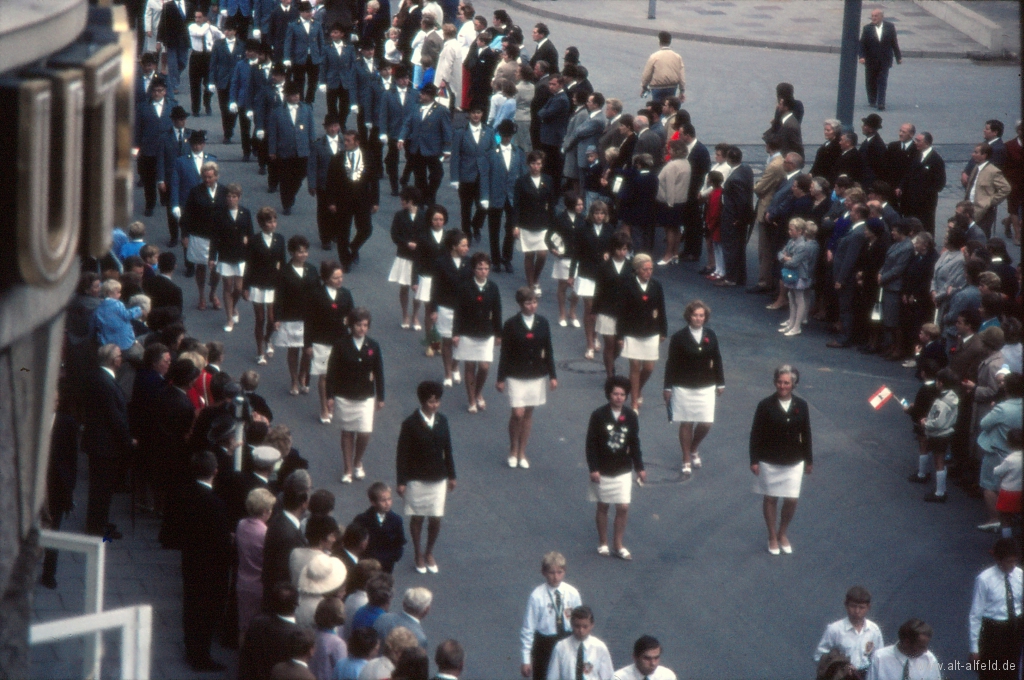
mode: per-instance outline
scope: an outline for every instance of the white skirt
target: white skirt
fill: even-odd
[[[759,473],[754,480],[753,492],[760,495],[787,498],[798,498],[804,474],[804,462],[802,461],[794,465],[778,465],[759,461]]]
[[[255,287],[249,287],[249,297],[251,302],[255,304],[273,304],[274,301],[275,289],[271,288],[266,289]]]
[[[609,476],[601,475],[598,483],[590,482],[588,493],[588,501],[609,504],[629,504],[631,500],[631,494],[633,478],[632,471],[615,476]]]
[[[373,431],[373,421],[375,409],[375,396],[362,400],[351,400],[337,395],[334,399],[334,413],[336,420],[340,423],[342,431],[361,433],[369,433]]]
[[[430,298],[432,283],[432,277],[419,275],[418,280],[418,284],[414,299],[421,302],[428,303],[432,300]]]
[[[210,239],[194,235],[189,237],[189,242],[186,254],[186,260],[191,263],[206,266],[209,259]]]
[[[300,321],[283,321],[279,329],[273,334],[272,340],[272,344],[277,347],[300,348],[304,346],[304,322]]]
[[[450,339],[452,337],[454,310],[450,308],[442,306],[437,306],[437,320],[435,327],[438,333],[441,337]]]
[[[519,241],[521,250],[525,253],[542,251],[547,252],[548,248],[545,239],[547,234],[547,230],[534,231],[523,228],[519,228]]]
[[[216,266],[217,273],[225,277],[240,277],[244,276],[245,262],[234,263],[218,262]]]
[[[493,361],[494,346],[494,335],[484,339],[465,336],[460,336],[459,344],[454,348],[453,357],[455,361],[485,362],[489,363]]]
[[[404,501],[405,508],[404,512],[406,516],[440,517],[444,516],[444,511],[447,489],[447,479],[435,482],[428,481],[410,480],[407,485]]]
[[[579,297],[593,297],[595,291],[596,285],[594,280],[580,276],[575,277],[574,289]]]
[[[511,407],[516,408],[540,406],[546,403],[547,378],[543,377],[528,379],[520,379],[509,377],[506,381],[506,388]]]
[[[326,375],[328,363],[332,349],[331,345],[316,343],[312,343],[312,347],[313,353],[310,370],[310,375],[315,376]]]
[[[716,399],[716,386],[711,386],[700,388],[691,388],[672,386],[671,404],[672,422],[709,423],[714,422],[714,415]]]
[[[552,265],[552,271],[551,278],[558,280],[567,280],[569,277],[571,259],[565,258],[554,258]]]
[[[598,314],[596,317],[595,332],[600,335],[607,336],[612,336],[616,334],[617,320],[613,317],[603,314]]]
[[[630,336],[625,337],[621,356],[627,359],[646,361],[657,361],[659,357],[660,336],[654,335],[641,338]]]
[[[403,286],[408,286],[412,285],[412,271],[413,265],[412,261],[401,257],[396,257],[390,270],[388,282],[398,283]]]

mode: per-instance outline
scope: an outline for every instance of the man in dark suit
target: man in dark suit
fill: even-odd
[[[920,157],[912,163],[903,181],[897,190],[900,201],[900,212],[906,217],[917,217],[929,233],[935,234],[935,214],[939,194],[946,184],[945,162],[932,147],[933,138],[930,132],[921,132],[914,137],[914,143]]]
[[[218,471],[217,457],[208,450],[193,455],[190,467],[195,481],[184,488],[166,515],[160,537],[163,547],[181,550],[182,595],[182,623],[187,661],[196,672],[215,672],[224,670],[224,666],[211,658],[210,650],[213,634],[223,615],[228,589],[232,547],[232,527],[225,502],[213,493],[213,483]]]
[[[170,200],[170,189],[175,176],[177,159],[188,153],[190,147],[189,143],[193,130],[185,126],[189,114],[182,106],[175,106],[171,111],[172,128],[164,133],[162,154],[158,157],[157,186],[161,202],[166,208],[168,231],[171,237],[168,243],[169,249],[178,245],[179,229],[179,219],[172,211]]]
[[[355,48],[345,41],[344,30],[340,24],[335,24],[329,27],[329,39],[323,49],[323,60],[319,73],[319,88],[327,94],[327,111],[338,116],[342,124],[347,118],[351,104],[350,98],[354,100],[356,84],[353,66],[355,58]]]
[[[344,150],[332,158],[327,169],[326,195],[329,211],[334,219],[334,233],[340,261],[345,271],[359,259],[359,250],[372,234],[372,216],[379,208],[379,183],[372,160],[360,147],[358,133],[354,130],[346,130],[343,135]],[[356,229],[355,238],[350,241],[350,230],[354,219]]]
[[[183,315],[183,296],[181,288],[175,284],[171,277],[176,266],[177,258],[173,252],[161,252],[158,258],[158,274],[144,279],[143,284],[143,290],[151,299],[151,306],[152,310],[164,309],[170,312],[170,318],[176,320],[181,319]]]
[[[277,449],[271,446],[261,445],[252,448],[252,470],[240,472],[229,478],[221,495],[227,506],[229,525],[235,528],[240,520],[248,516],[246,509],[246,501],[250,492],[258,488],[266,489],[272,492],[276,491],[270,480],[274,472],[274,468],[281,459],[281,454]]]
[[[171,119],[172,102],[167,98],[167,84],[162,77],[154,77],[149,86],[149,97],[136,106],[135,121],[134,146],[138,153],[137,160],[137,169],[143,185],[145,200],[145,216],[152,216],[157,201],[157,182],[159,178],[160,158],[164,152],[164,138],[173,126]]]
[[[623,104],[621,100],[612,98],[606,100],[604,114],[606,119],[604,131],[598,141],[597,147],[599,158],[604,159],[604,154],[607,149],[613,147],[618,148],[621,144],[625,137],[620,131],[618,121],[622,114]]]
[[[726,269],[726,276],[714,284],[718,286],[746,285],[746,238],[748,226],[754,218],[753,205],[753,173],[749,166],[742,163],[742,151],[734,146],[727,151],[726,160],[733,169],[722,188],[721,237]]]
[[[544,173],[551,177],[556,191],[561,185],[563,159],[561,155],[561,149],[572,112],[572,107],[563,87],[563,77],[559,74],[553,74],[548,80],[547,89],[550,96],[536,114],[540,122],[539,134],[540,148],[545,154]]]
[[[229,19],[224,26],[224,38],[216,42],[211,53],[209,69],[210,90],[217,93],[225,145],[231,142],[238,113],[230,111],[230,91],[237,64],[245,58],[246,48],[243,40],[237,38],[237,23],[235,19]]]
[[[98,353],[99,366],[88,379],[82,413],[83,429],[81,447],[89,462],[89,483],[85,533],[110,538],[122,538],[115,526],[108,521],[112,495],[118,486],[133,445],[128,422],[127,400],[116,380],[116,374],[122,363],[122,351],[113,343],[101,346]]]
[[[194,17],[194,3],[189,0],[168,0],[164,2],[157,31],[157,38],[158,46],[163,48],[167,56],[167,75],[166,82],[169,94],[173,100],[178,89],[181,71],[186,68],[191,42],[187,26]]]
[[[283,214],[289,216],[297,194],[306,175],[309,155],[315,140],[311,106],[301,101],[302,89],[300,83],[288,82],[284,85],[285,104],[274,109],[267,126],[268,156],[271,162],[277,165]]]
[[[419,92],[410,87],[411,82],[408,67],[400,64],[395,66],[393,70],[394,86],[384,94],[379,107],[377,127],[381,144],[387,149],[383,162],[389,181],[392,195],[397,197],[399,190],[399,160],[398,141],[404,123],[419,111]]]
[[[781,153],[786,154],[794,151],[804,157],[804,148],[802,140],[802,134],[800,121],[793,111],[795,104],[794,100],[790,98],[780,98],[776,111],[778,122],[773,121],[771,128],[764,133],[763,138],[766,142],[770,138],[775,140]]]
[[[517,179],[527,173],[524,150],[512,143],[517,130],[517,124],[507,119],[500,122],[496,129],[501,141],[489,155],[488,226],[491,257],[495,272],[503,265],[506,273],[512,273],[513,230],[516,226],[513,222],[515,193],[514,189]],[[505,238],[500,238],[502,214],[505,214]]]
[[[872,9],[870,23],[863,28],[859,49],[859,62],[865,65],[865,81],[869,105],[884,111],[888,74],[889,70],[892,66],[894,57],[897,64],[902,62],[895,25],[891,22],[883,21],[884,14],[882,9]]]
[[[324,58],[324,32],[321,23],[315,19],[312,6],[307,0],[301,0],[298,4],[299,20],[288,24],[283,45],[283,64],[291,69],[292,79],[300,85],[300,89],[305,81],[305,102],[310,105],[314,103],[320,66]]]
[[[537,43],[537,47],[529,63],[532,69],[538,61],[545,61],[549,66],[552,71],[559,71],[558,65],[559,55],[557,48],[553,45],[549,38],[550,31],[545,23],[537,23],[533,29],[532,36],[533,40]]]
[[[441,678],[454,678],[458,679],[462,674],[465,658],[465,653],[461,644],[453,639],[448,639],[438,645],[435,655],[435,660],[438,670],[438,674],[434,680],[441,680]]]
[[[140,103],[150,100],[149,87],[153,79],[159,77],[157,73],[157,58],[155,54],[148,52],[142,55],[140,59],[140,72],[136,78],[135,93],[135,102],[136,106]]]
[[[237,117],[241,133],[242,161],[248,163],[254,146],[260,145],[251,138],[255,113],[256,93],[267,83],[260,59],[266,59],[268,51],[258,40],[250,39],[245,42],[245,58],[236,64],[230,82],[230,88],[227,94],[229,112]]]
[[[433,83],[427,83],[420,91],[420,104],[419,111],[414,113],[403,124],[398,140],[399,149],[409,148],[407,163],[412,166],[416,186],[423,194],[425,204],[430,205],[436,202],[436,194],[443,178],[442,156],[446,158],[451,154],[452,135],[451,118],[448,110],[436,104],[437,88]]]
[[[274,515],[269,521],[264,546],[264,561],[262,575],[265,603],[269,603],[275,585],[282,581],[290,582],[289,559],[292,549],[299,547],[307,547],[306,539],[300,530],[300,521],[308,508],[309,500],[309,493],[307,489],[301,488],[294,478],[289,478],[284,485],[282,501],[283,512]]]
[[[637,135],[633,155],[635,157],[641,154],[647,154],[651,156],[654,161],[656,169],[663,164],[663,160],[665,145],[660,135],[650,128],[648,117],[639,115],[634,118],[633,128]]]
[[[536,79],[534,95],[530,105],[530,133],[532,149],[541,149],[540,129],[541,123],[538,115],[540,110],[546,105],[551,96],[551,92],[549,88],[549,81],[553,72],[550,66],[546,61],[540,60],[533,66]]]
[[[860,146],[859,152],[865,164],[867,172],[866,183],[885,178],[887,157],[887,147],[877,131],[882,128],[882,118],[876,113],[872,113],[862,119],[862,131],[864,135],[864,139]]]
[[[838,242],[833,260],[834,287],[837,292],[840,310],[839,314],[843,335],[839,340],[830,341],[826,346],[832,348],[845,348],[853,345],[854,324],[855,318],[854,309],[857,293],[856,277],[858,260],[867,242],[867,229],[866,220],[869,214],[866,205],[859,204],[853,206],[850,211],[850,220],[852,224],[849,232]]]
[[[205,130],[190,130],[185,150],[176,157],[168,175],[167,189],[169,217],[175,219],[175,230],[172,234],[177,237],[180,227],[185,204],[192,188],[202,183],[201,168],[206,162],[216,162],[218,158],[205,152],[206,134]],[[185,271],[186,277],[191,277],[195,271],[195,263],[187,259],[187,252],[183,250],[186,262]],[[174,148],[178,149],[178,129],[172,131],[174,138]],[[175,107],[176,114],[181,107]],[[186,234],[182,231],[183,239]]]
[[[1005,144],[1001,138],[1005,128],[1001,121],[993,119],[986,121],[983,130],[983,137],[984,143],[988,144],[991,150],[990,163],[1003,171],[1007,155]],[[973,158],[964,166],[961,175],[961,183],[964,188],[968,188],[970,178],[976,164]]]
[[[496,63],[501,59],[500,53],[490,49],[489,45],[492,35],[489,29],[479,33],[464,61],[464,65],[469,78],[468,82],[463,82],[463,87],[468,93],[469,106],[480,106],[485,113],[489,110],[490,96],[492,92],[491,83]],[[536,91],[540,93],[540,83],[536,83]],[[535,111],[531,103],[531,113]]]
[[[299,13],[298,6],[291,0],[280,0],[275,2],[269,17],[269,34],[263,37],[269,43],[273,50],[273,57],[275,62],[283,62],[289,58],[285,53],[285,41],[289,26],[299,20]]]
[[[167,375],[167,382],[158,396],[156,411],[162,415],[156,424],[156,440],[153,447],[156,484],[159,492],[171,492],[183,488],[189,481],[189,464],[191,453],[188,443],[188,438],[196,419],[196,412],[187,392],[199,374],[199,369],[187,359],[178,359],[172,363]]]
[[[468,123],[466,127],[455,131],[453,136],[452,153],[450,165],[452,185],[458,192],[460,203],[461,228],[463,232],[479,240],[489,205],[489,175],[490,171],[489,156],[495,149],[495,134],[493,129],[482,123],[483,113],[481,107],[471,107],[468,113]],[[471,214],[476,205],[476,215]]]
[[[706,146],[697,140],[694,126],[687,121],[680,129],[680,138],[686,143],[688,151],[687,158],[691,167],[690,185],[683,220],[684,228],[682,258],[688,261],[697,261],[700,257],[702,249],[702,218],[699,194],[711,165],[710,154]]]
[[[338,115],[329,113],[325,116],[323,123],[325,135],[317,140],[311,149],[308,160],[307,177],[309,194],[316,197],[317,205],[317,225],[323,251],[329,250],[335,229],[333,216],[328,209],[327,186],[328,167],[333,157],[343,150],[343,141],[340,135],[341,126]]]
[[[247,630],[239,652],[238,671],[237,677],[249,680],[270,680],[273,666],[290,658],[287,642],[292,632],[301,629],[295,624],[294,616],[298,603],[298,590],[286,579],[265,589],[266,612],[255,617]]]
[[[854,182],[863,186],[868,179],[868,168],[857,147],[858,141],[858,135],[853,132],[847,132],[840,135],[839,144],[841,152],[836,162],[836,176],[845,175]]]
[[[268,193],[274,193],[278,191],[280,180],[279,164],[269,159],[269,128],[272,124],[275,111],[285,106],[286,70],[279,63],[269,67],[269,63],[261,66],[262,77],[257,74],[254,101],[254,125],[256,141],[252,144],[256,147],[260,167],[259,174],[263,174],[266,168],[268,184]],[[267,50],[263,54],[270,54]]]
[[[901,185],[913,163],[918,159],[919,153],[914,143],[914,137],[916,133],[916,127],[910,123],[905,123],[900,126],[897,140],[888,144],[885,165],[886,170],[882,178],[894,189]],[[897,198],[895,204],[902,210],[901,202]]]

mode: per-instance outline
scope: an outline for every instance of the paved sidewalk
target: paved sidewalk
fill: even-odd
[[[661,30],[670,30],[677,39],[733,45],[826,53],[839,53],[844,3],[840,0],[777,0],[773,2],[735,1],[657,0],[657,20],[648,20],[648,0],[505,0],[504,4],[512,8],[551,18],[573,22],[577,25],[604,28],[634,34],[654,35]],[[894,22],[898,27],[900,46],[905,56],[913,58],[954,58],[990,55],[989,49],[908,1],[878,3],[864,2],[862,24],[867,23],[870,10],[882,7],[887,20]],[[984,14],[996,21],[1017,13],[1017,2],[987,2]]]

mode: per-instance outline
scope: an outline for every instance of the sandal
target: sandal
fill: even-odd
[[[692,464],[694,469],[698,469],[702,467],[702,461],[699,455],[696,452],[692,454]]]
[[[600,545],[597,550],[598,554],[601,556],[610,556],[611,554],[609,547],[606,545]]]
[[[685,477],[692,475],[692,469],[690,464],[684,464],[682,467],[682,475]]]
[[[617,556],[621,559],[628,561],[630,561],[633,559],[631,554],[624,546],[617,551]]]

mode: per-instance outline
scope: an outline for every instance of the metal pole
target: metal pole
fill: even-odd
[[[656,4],[657,0],[649,0],[648,13],[648,19],[653,20],[656,18]]]
[[[845,0],[838,87],[836,116],[846,129],[851,129],[853,121],[858,61],[858,45],[862,0]]]

